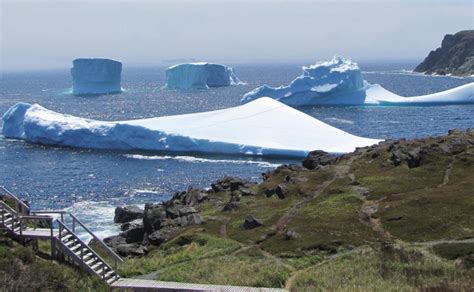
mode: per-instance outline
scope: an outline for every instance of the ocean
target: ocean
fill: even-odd
[[[185,190],[190,186],[207,187],[215,180],[225,175],[237,176],[259,181],[262,173],[285,163],[302,163],[296,160],[170,153],[149,153],[88,150],[36,145],[0,137],[0,184],[29,201],[34,209],[65,209],[75,214],[100,236],[105,237],[118,232],[118,227],[113,222],[114,208],[120,205],[162,201],[169,198],[174,192]],[[126,92],[120,94],[89,97],[77,97],[70,94],[71,81],[68,69],[17,73],[2,73],[0,80],[0,113],[4,113],[8,108],[18,102],[37,103],[51,110],[93,119],[108,120],[125,120],[213,110],[237,106],[243,94],[263,84],[277,86],[288,83],[301,73],[301,64],[228,64],[233,66],[237,75],[246,85],[204,90],[179,91],[161,89],[165,82],[165,66],[147,67],[142,68],[125,66],[122,75],[122,85]],[[298,108],[304,112],[334,126],[356,135],[373,138],[413,138],[446,134],[449,129],[474,127],[474,105],[449,105],[445,106],[400,107],[358,106],[320,106]],[[417,64],[409,62],[373,62],[360,65],[364,78],[371,83],[378,83],[387,89],[403,96],[429,94],[473,82],[474,78],[426,76],[409,72]]]

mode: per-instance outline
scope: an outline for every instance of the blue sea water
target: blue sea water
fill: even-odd
[[[114,207],[125,204],[140,204],[165,200],[176,191],[186,190],[189,186],[205,187],[223,175],[232,175],[258,180],[262,173],[283,163],[301,163],[295,160],[219,156],[182,155],[169,153],[132,153],[75,149],[35,145],[0,137],[0,184],[30,201],[35,209],[64,208],[76,214],[102,236],[114,233],[118,230],[112,223]],[[302,72],[299,64],[236,64],[234,68],[238,77],[247,85],[205,90],[184,91],[166,90],[161,89],[165,82],[165,67],[123,68],[122,84],[126,91],[120,94],[89,97],[75,97],[70,94],[71,81],[68,69],[51,71],[20,73],[3,73],[0,79],[0,114],[17,102],[37,103],[54,111],[100,120],[125,120],[221,109],[238,105],[243,94],[262,84],[277,86],[288,83]],[[452,105],[415,107],[337,106],[304,107],[299,109],[310,115],[353,134],[373,138],[412,138],[445,134],[449,129],[474,127],[474,105]],[[474,81],[474,78],[436,77],[406,73],[417,64],[381,62],[361,65],[364,78],[371,83],[378,83],[387,89],[403,96],[421,95],[441,91]]]

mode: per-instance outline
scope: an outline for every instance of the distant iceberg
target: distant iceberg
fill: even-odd
[[[362,147],[378,143],[380,140],[358,137],[324,123],[312,117],[270,98],[261,98],[245,105],[221,110],[206,112],[127,121],[110,122],[91,120],[53,112],[36,104],[19,103],[10,108],[4,115],[3,135],[8,138],[22,139],[32,143],[69,146],[73,147],[103,149],[190,152],[272,156],[305,157],[311,150],[322,150],[332,153],[345,153],[353,151],[357,147]]]
[[[71,68],[71,72],[73,85],[73,94],[76,95],[103,94],[117,93],[122,91],[121,82],[122,63],[114,60],[101,58],[81,58],[73,60],[73,68]]]
[[[224,65],[202,62],[198,63],[190,63],[180,64],[169,67],[166,71],[166,75],[167,83],[165,87],[171,89],[206,89],[210,87],[226,87],[226,86],[242,84],[242,82],[238,79],[234,73],[233,68]]]
[[[332,60],[324,62],[319,62],[309,67],[303,67],[303,74],[292,81],[288,86],[272,87],[265,85],[259,87],[245,94],[241,101],[242,104],[252,101],[261,97],[270,97],[292,106],[319,105],[425,105],[474,103],[474,82],[445,91],[428,95],[409,97],[403,97],[389,91],[377,84],[370,84],[364,80],[357,64],[348,59],[335,56]]]

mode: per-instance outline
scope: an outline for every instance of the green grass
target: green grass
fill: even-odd
[[[329,194],[325,193],[313,201],[302,207],[289,221],[288,228],[293,230],[300,234],[300,238],[290,240],[286,240],[283,235],[277,235],[272,237],[263,243],[262,248],[270,252],[277,254],[287,254],[290,252],[296,255],[306,256],[315,252],[332,253],[336,252],[340,249],[348,249],[378,240],[378,235],[367,226],[360,222],[358,212],[363,203],[359,194],[352,191],[334,194]],[[334,190],[334,187],[329,190]]]
[[[31,248],[22,246],[14,242],[1,238],[0,249],[0,290],[3,291],[106,291],[106,288],[99,279],[86,274],[74,267],[64,264],[59,264],[53,261],[39,258],[35,255]]]
[[[470,182],[470,188],[462,188],[458,186],[446,186],[442,188],[426,189],[407,193],[402,196],[383,199],[380,210],[377,214],[381,220],[383,227],[391,233],[401,239],[407,241],[422,241],[446,239],[460,239],[474,237],[474,201],[474,182]]]
[[[354,253],[333,259],[299,273],[295,279],[290,291],[407,291],[432,290],[439,291],[448,290],[467,291],[472,283],[473,273],[459,270],[453,263],[444,262],[430,255],[420,254],[418,252],[401,250],[397,256],[375,251],[369,248],[363,248]]]
[[[146,257],[130,259],[120,266],[119,271],[120,275],[127,277],[152,273],[176,264],[208,258],[213,258],[233,252],[240,248],[240,245],[235,241],[202,234],[184,234],[165,244],[160,249],[150,252]]]
[[[270,258],[254,257],[242,255],[235,256],[229,255],[216,258],[208,258],[190,261],[175,265],[163,270],[159,275],[158,280],[169,281],[192,282],[197,283],[218,284],[262,287],[282,287],[290,274],[290,269],[277,260]]]
[[[454,260],[460,258],[474,255],[474,243],[442,243],[444,244],[440,244],[433,246],[433,251],[438,255],[442,257],[450,260]]]

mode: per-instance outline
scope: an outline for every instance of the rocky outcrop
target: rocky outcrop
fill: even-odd
[[[182,192],[178,192],[168,201],[156,204],[145,204],[144,210],[134,206],[120,207],[116,208],[114,221],[117,223],[122,223],[121,228],[122,232],[118,235],[104,239],[104,242],[122,256],[138,256],[146,254],[149,245],[154,245],[158,246],[167,241],[179,227],[203,224],[204,219],[193,206],[195,206],[207,200],[208,194],[203,190],[190,188],[186,191]]]
[[[263,222],[257,218],[252,215],[250,215],[246,217],[244,222],[243,227],[248,230],[251,229],[253,229],[263,225]]]
[[[303,166],[308,169],[314,169],[318,168],[322,166],[328,165],[334,162],[336,158],[336,157],[324,151],[318,150],[314,151],[311,151],[303,162]]]
[[[117,223],[125,223],[136,219],[143,218],[144,210],[138,207],[138,206],[133,205],[131,206],[117,207],[115,211],[114,222]]]
[[[416,72],[421,72],[428,74],[446,75],[450,74],[458,76],[467,76],[474,75],[474,30],[464,30],[466,31],[461,31],[453,35],[449,34],[445,35],[440,48],[430,52],[428,56],[413,70]]]

